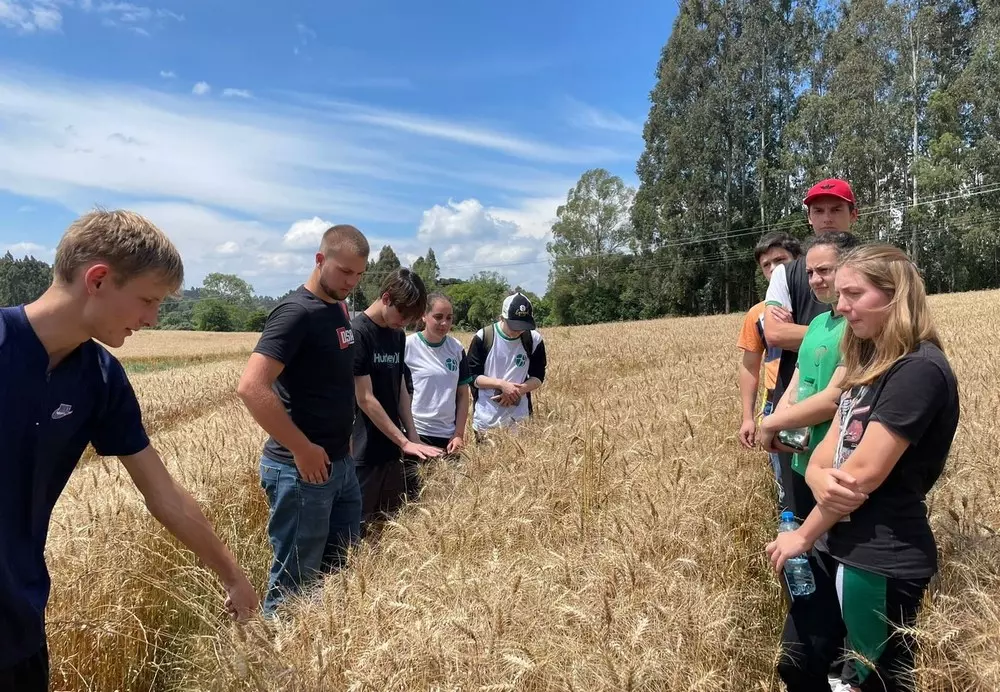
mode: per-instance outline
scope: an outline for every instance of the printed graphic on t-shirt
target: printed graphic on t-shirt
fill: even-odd
[[[399,352],[386,352],[375,352],[373,355],[373,363],[377,365],[398,365],[400,361],[400,356]]]
[[[839,409],[840,438],[837,451],[835,467],[840,468],[849,458],[860,442],[867,425],[871,408],[870,403],[864,402],[870,389],[866,386],[861,386],[855,390],[851,390],[843,396]]]
[[[338,338],[341,349],[345,349],[354,344],[354,334],[352,328],[340,327],[337,331]]]

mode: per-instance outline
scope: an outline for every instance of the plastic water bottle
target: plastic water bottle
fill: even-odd
[[[789,559],[785,562],[784,570],[790,593],[793,597],[811,595],[815,590],[815,580],[808,559],[804,554]],[[795,519],[793,513],[785,510],[781,514],[778,532],[793,531],[799,528],[799,524]]]
[[[810,427],[803,427],[780,431],[777,436],[778,440],[783,444],[791,448],[800,450],[804,449],[808,446],[810,435]],[[798,403],[812,396],[815,392],[815,386],[811,380],[805,379],[799,383],[794,403]]]

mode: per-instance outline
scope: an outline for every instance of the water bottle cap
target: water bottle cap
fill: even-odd
[[[794,514],[790,511],[783,511],[780,516],[780,520],[783,522],[787,522],[794,521]]]

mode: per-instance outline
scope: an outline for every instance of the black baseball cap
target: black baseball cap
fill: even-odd
[[[510,328],[516,331],[525,331],[537,328],[533,316],[532,305],[529,299],[521,293],[516,293],[509,296],[504,300],[501,312],[501,317],[505,319]]]

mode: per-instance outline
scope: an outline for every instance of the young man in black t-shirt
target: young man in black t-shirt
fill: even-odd
[[[366,525],[380,516],[388,516],[395,512],[405,499],[414,499],[419,489],[417,461],[440,455],[442,450],[420,442],[412,417],[404,372],[405,334],[402,327],[424,315],[427,292],[419,276],[405,267],[394,271],[381,282],[379,298],[351,322],[355,336],[354,377],[357,408],[353,436],[354,453],[363,500],[362,522]]]
[[[297,593],[323,573],[341,568],[347,548],[360,536],[361,498],[353,461],[349,450],[354,414],[354,337],[344,301],[366,271],[369,246],[364,236],[353,226],[339,225],[326,230],[315,258],[316,266],[306,283],[280,302],[269,315],[262,334],[239,383],[238,392],[251,414],[270,436],[264,446],[259,471],[270,509],[268,532],[273,554],[263,612],[270,617],[288,593]]]
[[[766,342],[769,346],[781,349],[777,381],[773,394],[774,401],[780,400],[794,373],[799,348],[811,321],[828,310],[830,306],[816,299],[809,285],[804,254],[798,258],[775,269],[771,276],[765,300],[766,305],[763,324]],[[808,192],[803,201],[807,209],[808,220],[816,234],[839,231],[849,233],[858,216],[854,194],[848,182],[840,179],[826,179],[814,185]],[[815,502],[801,475],[792,471],[793,453],[789,450],[778,453],[782,486],[782,509],[791,511],[801,520],[809,513]]]

